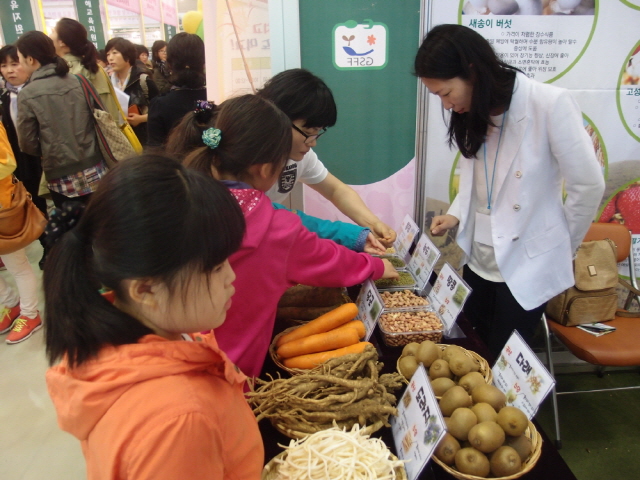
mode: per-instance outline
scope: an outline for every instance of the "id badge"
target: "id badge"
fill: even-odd
[[[489,246],[493,246],[492,239],[492,233],[490,215],[476,212],[475,217],[475,222],[474,241]]]

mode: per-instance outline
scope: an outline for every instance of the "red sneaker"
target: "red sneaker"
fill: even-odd
[[[33,333],[42,328],[42,323],[39,314],[33,319],[29,319],[28,317],[20,316],[15,322],[13,327],[6,340],[6,344],[12,344],[19,343],[29,338]]]
[[[14,307],[10,308],[5,306],[2,311],[0,311],[1,320],[0,321],[0,335],[10,331],[15,320],[20,314],[20,305],[19,303]]]

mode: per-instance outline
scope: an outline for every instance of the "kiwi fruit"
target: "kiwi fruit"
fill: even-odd
[[[485,421],[473,426],[469,432],[468,438],[472,446],[482,452],[487,453],[492,452],[502,446],[505,440],[505,434],[503,429],[495,422],[489,421]]]
[[[455,454],[455,465],[457,470],[465,474],[481,477],[487,477],[490,471],[490,463],[487,457],[481,452],[474,448],[462,448]]]
[[[519,472],[522,467],[522,461],[517,451],[509,446],[501,446],[491,455],[490,462],[490,472],[496,477],[500,477],[509,476]]]
[[[443,377],[452,379],[453,375],[450,370],[448,362],[442,359],[436,359],[431,365],[428,372],[430,379],[442,378]]]
[[[447,361],[447,363],[450,359],[450,358],[453,353],[463,353],[464,355],[464,349],[456,345],[448,345],[442,352],[441,358]]]
[[[473,365],[473,360],[469,356],[464,353],[459,352],[455,352],[449,356],[449,365],[450,369],[456,376],[461,377],[471,372]]]
[[[462,386],[470,395],[474,388],[478,386],[486,383],[484,376],[478,372],[469,372],[461,377],[458,381],[458,385]],[[452,366],[450,364],[452,371],[454,371]]]
[[[533,448],[531,440],[525,435],[522,435],[518,437],[513,437],[507,436],[505,441],[505,445],[514,448],[519,455],[522,462],[523,462],[531,455]]]
[[[441,398],[439,404],[441,410],[444,416],[451,416],[454,411],[458,408],[471,407],[471,398],[463,388],[459,386],[454,386],[445,392]]]
[[[478,419],[478,423],[485,421],[496,421],[498,414],[492,406],[487,403],[477,403],[470,408],[474,413]]]
[[[410,355],[411,356],[401,357],[399,361],[399,369],[402,374],[407,380],[411,379],[418,367],[418,364],[415,357]]]
[[[447,426],[447,431],[457,439],[462,441],[467,440],[470,429],[477,424],[477,418],[470,408],[458,408],[452,413]]]
[[[440,397],[448,390],[456,385],[452,379],[444,377],[434,379],[430,381],[435,396]]]
[[[434,452],[435,456],[444,463],[448,465],[453,465],[455,461],[455,456],[459,449],[460,451],[460,445],[457,439],[450,434],[451,433],[446,433],[443,438],[437,446]]]
[[[420,344],[416,342],[412,342],[404,346],[403,350],[401,355],[402,357],[411,355],[415,356],[417,352],[420,345]]]
[[[527,427],[529,422],[527,417],[519,408],[511,406],[504,406],[498,413],[496,421],[503,429],[507,435],[518,437],[523,434]]]
[[[505,394],[496,387],[488,384],[482,384],[473,389],[471,394],[473,398],[473,403],[487,403],[493,407],[497,413],[501,408],[505,406],[506,400]]]
[[[422,362],[425,368],[429,368],[433,363],[434,361],[439,359],[439,348],[434,342],[429,340],[426,340],[419,344],[416,355],[418,363]]]

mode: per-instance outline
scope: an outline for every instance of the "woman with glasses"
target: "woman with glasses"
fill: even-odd
[[[270,79],[257,94],[275,103],[292,121],[292,146],[287,163],[277,181],[267,194],[274,202],[282,203],[288,197],[296,182],[305,183],[331,202],[345,215],[359,225],[371,229],[383,245],[390,246],[396,238],[395,231],[379,219],[364,203],[357,192],[330,173],[312,149],[328,127],[335,125],[337,117],[337,108],[331,91],[321,79],[304,69],[291,69],[280,73]]]

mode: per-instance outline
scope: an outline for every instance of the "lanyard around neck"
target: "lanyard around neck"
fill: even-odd
[[[491,204],[496,168],[498,155],[504,126],[507,120],[508,110],[507,110],[504,115],[502,123],[500,127],[500,131],[496,151],[491,181],[489,185],[487,164],[486,155],[486,140],[483,145],[484,157],[484,161],[485,177],[486,183],[488,204],[487,208],[491,211]]]

